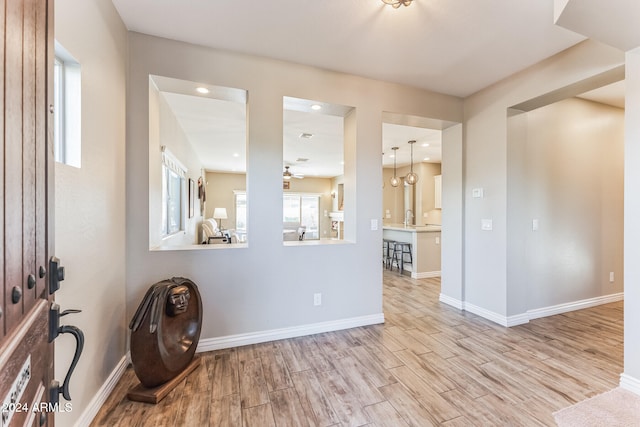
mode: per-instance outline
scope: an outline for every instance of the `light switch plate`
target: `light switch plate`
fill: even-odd
[[[537,219],[533,219],[532,222],[532,231],[538,231],[539,229],[539,220]]]
[[[378,220],[376,219],[371,219],[371,230],[374,231],[378,230]]]
[[[491,231],[492,229],[492,219],[482,219],[481,222],[481,229],[484,231]]]
[[[475,198],[483,198],[484,194],[483,188],[475,188],[473,189],[472,190],[472,197]]]

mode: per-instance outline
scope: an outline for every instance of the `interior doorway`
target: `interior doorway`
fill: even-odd
[[[508,167],[509,171],[508,216],[521,219],[511,222],[508,229],[510,256],[508,267],[508,282],[513,298],[509,302],[511,312],[527,313],[529,320],[623,299],[623,253],[624,95],[624,82],[616,82],[587,92],[581,91],[568,98],[541,97],[527,107],[527,102],[512,111],[508,121]]]

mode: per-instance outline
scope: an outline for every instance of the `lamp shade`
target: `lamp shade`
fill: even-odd
[[[216,219],[226,219],[228,218],[226,208],[216,208],[214,209],[213,218]]]

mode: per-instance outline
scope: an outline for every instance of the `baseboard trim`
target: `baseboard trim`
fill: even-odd
[[[415,279],[431,278],[440,277],[441,275],[441,271],[432,271],[430,272],[419,272],[421,273],[413,272],[411,273],[411,277]]]
[[[80,417],[73,426],[78,427],[88,427],[104,404],[117,384],[124,374],[129,362],[127,355],[125,355],[118,363],[91,401]]]
[[[620,387],[624,389],[628,390],[640,396],[640,380],[623,373],[620,376]]]
[[[439,301],[446,304],[454,307],[460,310],[468,311],[489,320],[506,327],[510,327],[525,324],[534,319],[551,316],[568,312],[592,307],[604,304],[620,301],[624,299],[624,293],[617,293],[598,297],[592,298],[528,311],[524,313],[511,316],[504,316],[481,307],[440,294]]]
[[[527,311],[527,314],[530,320],[564,313],[596,306],[609,303],[620,301],[624,299],[624,293],[617,293],[608,295],[561,304]]]
[[[525,314],[521,314],[510,316],[506,316],[505,318],[506,324],[505,326],[509,327],[516,326],[528,323],[531,320],[527,313],[523,313]]]
[[[439,301],[443,303],[453,307],[460,310],[464,310],[464,304],[463,302],[459,300],[441,293],[440,293],[439,297]]]
[[[496,323],[506,327],[508,326],[508,322],[507,317],[483,308],[466,302],[464,304],[464,310],[472,313]]]
[[[351,318],[304,325],[285,328],[248,333],[201,339],[196,350],[198,353],[240,346],[291,338],[358,327],[384,323],[384,313]]]

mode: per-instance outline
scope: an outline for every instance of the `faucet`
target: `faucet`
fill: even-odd
[[[411,219],[414,218],[414,215],[412,210],[408,208],[405,214],[404,223],[405,226],[409,225]]]

